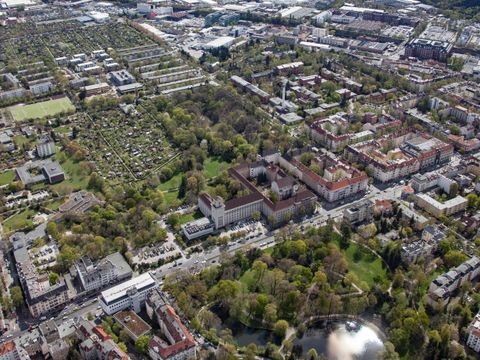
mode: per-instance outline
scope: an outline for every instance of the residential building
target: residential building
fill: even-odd
[[[461,196],[457,196],[442,203],[433,198],[426,194],[415,194],[415,201],[416,205],[436,217],[445,216],[450,216],[466,209],[468,203],[467,199],[466,199]]]
[[[127,309],[132,309],[138,313],[145,301],[148,292],[158,287],[158,284],[154,278],[147,272],[102,292],[98,299],[101,306],[106,314],[111,315],[119,311]]]
[[[316,166],[322,175],[320,175],[299,161],[299,155],[295,156],[288,154],[282,157],[278,156],[278,160],[279,165],[294,175],[317,194],[329,202],[333,202],[344,199],[367,190],[368,186],[368,176],[364,173],[354,168],[347,163],[333,158],[328,155],[317,155],[312,160],[312,166]]]
[[[247,91],[254,95],[258,96],[264,104],[268,103],[270,96],[268,93],[262,90],[256,86],[250,83],[242,78],[238,76],[235,75],[230,78],[234,85],[240,88],[245,91]]]
[[[196,357],[196,344],[193,337],[183,324],[173,308],[165,299],[160,291],[157,290],[150,293],[146,302],[146,310],[148,315],[151,319],[155,318],[166,341],[155,335],[150,341],[149,346],[149,354],[151,359],[156,360],[188,360]]]
[[[467,329],[467,334],[468,334],[466,343],[468,347],[469,347],[474,351],[478,353],[479,351],[480,353],[480,313],[477,313]]]
[[[429,287],[427,295],[427,304],[435,307],[439,305],[443,307],[450,301],[450,299],[459,288],[463,284],[468,281],[470,282],[475,279],[476,279],[480,272],[480,259],[475,256],[455,268],[450,269],[448,272],[439,276],[433,280]]]
[[[131,278],[132,276],[132,270],[121,254],[117,252],[112,254],[111,254],[95,263],[86,255],[80,258],[75,264],[75,268],[83,289],[86,291],[94,291],[102,288]]]
[[[12,340],[4,342],[0,345],[0,360],[20,360],[20,357],[17,350],[15,342]]]
[[[356,225],[365,222],[369,222],[373,217],[375,204],[370,200],[364,200],[352,206],[346,208],[343,213],[343,220],[347,223],[352,225]]]
[[[90,360],[128,360],[131,358],[122,351],[114,341],[110,335],[106,334],[104,330],[99,326],[93,324],[87,320],[81,319],[77,326],[76,335],[82,341],[79,346],[80,353],[83,359]]]
[[[30,85],[29,88],[29,89],[34,95],[38,95],[42,94],[47,93],[52,89],[53,89],[53,85],[52,82],[48,81],[44,81],[46,82],[42,82]]]
[[[37,145],[36,143],[36,148],[37,156],[41,158],[45,158],[50,156],[56,153],[56,148],[55,143],[50,136],[44,136],[39,139]]]
[[[60,308],[66,304],[69,300],[68,289],[64,279],[60,278],[57,283],[52,285],[49,281],[48,273],[39,273],[31,258],[26,246],[23,246],[14,251],[14,257],[18,275],[24,294],[26,304],[32,316],[36,318],[44,314]]]
[[[453,145],[447,144],[432,136],[407,129],[398,131],[395,135],[386,135],[379,139],[362,142],[358,144],[346,146],[344,156],[351,161],[361,163],[367,167],[367,171],[377,180],[384,183],[396,180],[428,169],[436,165],[448,162],[453,154]]]
[[[348,132],[349,122],[346,113],[338,113],[329,117],[315,121],[312,123],[305,126],[307,131],[313,140],[334,152],[341,152],[348,145],[368,140],[374,137],[374,133],[369,130],[362,131],[357,133],[352,133]]]

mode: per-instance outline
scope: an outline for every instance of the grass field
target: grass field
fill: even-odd
[[[15,172],[12,170],[8,170],[0,174],[0,186],[2,185],[6,185],[12,182],[15,178]]]
[[[15,121],[22,121],[30,119],[43,118],[49,116],[53,116],[59,113],[64,112],[71,112],[75,110],[75,108],[68,97],[58,99],[50,100],[33,104],[17,106],[9,108],[10,111]]]
[[[29,226],[31,226],[33,223],[31,219],[35,214],[35,211],[29,209],[15,215],[4,221],[3,226],[5,232],[8,232],[20,229]]]
[[[359,261],[355,261],[354,254],[357,250],[359,246],[352,242],[348,248],[345,252],[345,256],[348,262],[348,271],[355,273],[360,281],[365,281],[371,287],[375,282],[375,278],[379,277],[379,278],[383,279],[387,279],[387,273],[386,269],[382,267],[382,261],[377,257],[366,252]]]
[[[198,210],[192,213],[180,215],[180,224],[184,224],[186,223],[200,218],[203,217],[203,214],[199,211]]]

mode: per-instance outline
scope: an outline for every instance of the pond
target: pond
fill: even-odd
[[[247,346],[252,343],[256,344],[258,346],[265,346],[269,342],[278,344],[278,340],[275,336],[272,331],[248,326],[245,325],[239,321],[229,318],[227,314],[221,310],[218,306],[213,306],[210,310],[219,317],[219,321],[215,327],[218,333],[224,329],[230,329],[232,332],[232,336],[239,347]]]
[[[357,322],[339,321],[333,322],[320,322],[315,324],[308,328],[302,337],[294,339],[294,345],[301,345],[303,355],[306,355],[309,349],[314,348],[319,355],[324,355],[330,360],[368,360],[381,359],[380,353],[384,348],[383,342],[375,331],[371,328]]]

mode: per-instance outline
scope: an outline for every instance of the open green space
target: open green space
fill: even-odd
[[[15,121],[25,121],[23,120],[42,118],[49,116],[53,116],[59,113],[64,112],[71,112],[75,111],[75,108],[68,97],[58,99],[50,100],[27,105],[22,105],[9,108],[10,111]]]
[[[166,191],[171,189],[175,189],[179,187],[183,174],[180,173],[172,177],[172,178],[165,182],[163,182],[159,185],[159,189],[163,191]]]
[[[203,217],[203,214],[199,211],[198,210],[192,213],[184,214],[180,216],[180,224],[184,224],[186,223],[200,218]]]
[[[226,162],[220,161],[214,158],[207,158],[204,163],[204,175],[207,180],[212,178],[218,175],[222,171],[226,170],[231,164]],[[180,185],[183,173],[179,173],[174,176],[167,181],[163,182],[159,185],[159,190],[165,191],[173,189],[177,189]]]
[[[74,191],[87,188],[89,180],[89,176],[82,174],[80,163],[75,161],[64,152],[61,151],[56,153],[54,159],[58,161],[62,167],[65,173],[66,179],[62,182],[57,184],[51,185],[53,189],[62,193],[65,191],[58,191],[64,188],[70,186],[71,188],[66,192]]]
[[[26,210],[21,212],[5,220],[3,224],[4,232],[8,232],[13,231],[27,227],[33,225],[33,223],[31,219],[34,215],[36,211],[29,209]]]
[[[54,211],[58,210],[59,207],[65,202],[63,198],[59,198],[61,199],[57,199],[48,203],[46,206],[47,209]]]
[[[209,158],[205,160],[204,165],[204,174],[206,179],[208,179],[212,178],[216,176],[221,172],[227,169],[230,165],[229,163],[222,161],[220,161],[216,159]]]
[[[8,170],[0,174],[0,186],[9,184],[10,183],[15,179],[15,172],[12,170]]]
[[[173,207],[181,202],[178,198],[178,191],[172,191],[170,192],[163,192],[165,202],[168,206],[169,207]]]
[[[348,262],[348,268],[349,272],[355,273],[360,281],[365,281],[370,287],[375,283],[377,278],[386,279],[387,275],[387,271],[382,265],[382,261],[376,256],[372,253],[368,252],[368,250],[361,249],[360,246],[352,242],[345,252],[345,256]],[[355,254],[359,250],[362,254],[360,260],[355,259]]]

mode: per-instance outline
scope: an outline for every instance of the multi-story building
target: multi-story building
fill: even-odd
[[[436,305],[444,306],[448,303],[451,297],[457,289],[459,289],[461,285],[468,281],[474,280],[480,274],[480,259],[475,256],[455,268],[450,269],[447,273],[439,276],[433,280],[429,287],[427,297],[427,303],[432,306],[438,306]]]
[[[445,216],[449,216],[459,212],[465,210],[468,204],[468,200],[461,196],[457,196],[442,203],[433,198],[426,194],[415,194],[415,201],[416,205],[436,217]]]
[[[423,170],[424,171],[436,165],[448,162],[453,154],[453,145],[445,143],[434,137],[427,134],[406,129],[394,135],[381,137],[381,139],[368,141],[346,147],[344,154],[346,158],[353,162],[359,162],[366,166],[367,170],[373,178],[381,182],[387,182],[394,181],[400,178],[409,176]]]
[[[98,299],[102,308],[106,314],[111,315],[119,311],[127,309],[132,309],[138,313],[141,309],[141,307],[144,303],[148,292],[158,287],[158,284],[154,278],[147,272],[102,292]]]
[[[16,347],[15,341],[11,340],[0,344],[0,360],[20,360],[20,357]]]
[[[151,319],[155,318],[166,341],[155,335],[150,341],[149,346],[149,354],[151,359],[156,360],[186,360],[196,358],[196,344],[192,336],[182,323],[172,306],[167,303],[159,290],[150,293],[146,303],[147,314]]]
[[[405,57],[415,57],[423,60],[427,60],[431,59],[442,62],[446,62],[447,58],[449,57],[453,47],[451,43],[443,41],[430,40],[426,39],[421,39],[417,38],[410,41],[405,47]]]
[[[229,169],[229,175],[240,183],[243,189],[247,194],[226,201],[218,196],[214,198],[205,192],[199,195],[198,202],[199,210],[214,222],[216,229],[246,219],[251,218],[254,212],[260,212],[272,222],[279,223],[290,219],[300,214],[305,214],[313,211],[316,197],[312,192],[298,184],[279,167],[264,160],[253,163],[240,165]],[[265,190],[269,189],[276,194],[277,199],[272,200],[262,189],[257,189],[250,180],[264,176]]]
[[[270,96],[269,94],[258,87],[238,76],[235,75],[231,77],[231,81],[235,84],[234,85],[240,88],[245,91],[247,91],[254,95],[258,96],[261,99],[262,103],[268,103]]]
[[[474,351],[478,353],[479,351],[480,353],[480,313],[477,313],[467,329],[467,333],[468,335],[466,344],[469,347]]]
[[[75,263],[75,268],[77,272],[77,275],[85,291],[93,291],[131,278],[132,274],[132,270],[121,254],[117,252],[108,256],[94,264],[88,256],[84,256]]]
[[[38,140],[36,147],[37,156],[43,158],[49,157],[50,156],[56,153],[56,149],[55,144],[51,137],[49,136],[44,136]]]
[[[278,156],[278,163],[286,170],[294,175],[317,194],[329,202],[334,202],[367,190],[368,186],[368,176],[364,173],[354,168],[348,164],[340,160],[335,159],[327,155],[323,155],[315,156],[312,160],[312,164],[316,166],[320,171],[321,175],[299,161],[297,156],[286,155],[282,157]]]
[[[370,221],[373,217],[375,205],[371,200],[365,200],[352,206],[346,208],[343,213],[343,221],[349,224],[354,225],[361,223],[365,221],[366,222]]]
[[[25,297],[26,304],[30,312],[33,317],[39,317],[44,314],[48,313],[63,306],[69,301],[68,290],[65,280],[61,277],[55,284],[51,285],[47,273],[39,273],[32,261],[26,246],[22,246],[14,251],[14,256],[18,275]]]

